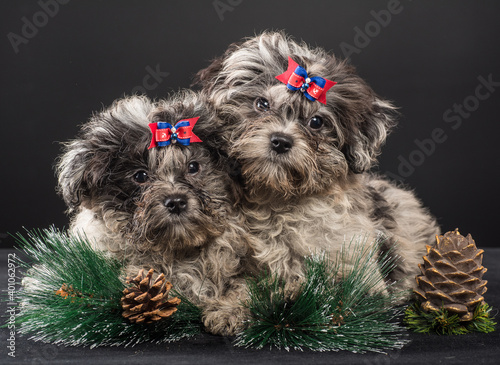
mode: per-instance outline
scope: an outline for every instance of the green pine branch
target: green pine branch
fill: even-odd
[[[408,328],[418,333],[435,333],[441,335],[458,335],[476,332],[488,333],[495,330],[496,323],[490,315],[492,308],[487,304],[478,305],[475,309],[473,315],[473,319],[469,321],[461,321],[458,315],[448,312],[445,308],[435,311],[427,312],[422,309],[419,303],[415,302],[405,310],[404,322]]]
[[[401,293],[385,295],[381,291],[373,293],[372,288],[380,284],[380,277],[375,275],[368,264],[372,260],[376,260],[384,276],[394,268],[394,260],[390,252],[379,256],[381,240],[366,246],[366,237],[359,236],[345,245],[333,264],[326,255],[312,255],[305,259],[305,279],[296,298],[290,298],[285,291],[285,284],[278,276],[267,273],[254,280],[248,280],[250,298],[246,305],[251,313],[247,328],[237,336],[237,346],[260,348],[267,346],[288,349],[324,351],[348,350],[354,352],[378,351],[401,348],[407,341],[403,328],[395,321],[401,314],[401,309],[396,306],[396,302],[400,299]],[[347,261],[355,264],[353,269],[347,273],[343,265]],[[336,280],[338,272],[343,272],[342,283]]]
[[[257,278],[248,280],[250,299],[247,305],[251,313],[246,330],[238,335],[236,345],[259,348],[267,346],[287,349],[309,349],[318,351],[347,350],[355,352],[381,351],[400,348],[408,341],[396,320],[402,311],[395,304],[401,297],[397,294],[374,293],[370,289],[378,286],[380,278],[371,271],[369,261],[375,259],[384,275],[394,268],[394,261],[390,253],[380,256],[380,241],[367,245],[359,237],[346,245],[333,264],[326,255],[313,255],[305,259],[305,278],[298,295],[291,299],[285,290],[285,284],[276,275],[264,274]],[[195,335],[201,331],[200,310],[184,297],[176,312],[170,319],[149,325],[131,324],[122,318],[120,301],[124,287],[123,274],[124,264],[106,254],[94,251],[85,237],[65,234],[53,228],[49,230],[27,232],[27,237],[18,234],[16,239],[21,248],[29,256],[29,262],[19,262],[26,270],[23,289],[19,293],[20,312],[16,319],[20,332],[35,340],[59,344],[96,346],[105,345],[132,345],[143,342],[164,343]],[[473,321],[460,322],[458,316],[442,311],[426,313],[415,303],[406,309],[404,322],[412,330],[423,333],[456,334],[494,331],[496,323],[491,317],[491,308],[487,304],[476,307]],[[338,273],[345,270],[342,264],[347,261],[354,264],[353,269],[337,281]],[[60,288],[65,288],[66,295],[61,295]]]
[[[112,257],[92,249],[87,238],[83,236],[67,234],[52,228],[48,230],[27,232],[27,238],[20,234],[16,237],[19,247],[29,256],[29,261],[19,263],[26,271],[22,289],[18,295],[20,310],[16,320],[20,333],[30,336],[33,340],[66,345],[83,345],[93,347],[103,345],[120,345],[129,346],[144,342],[164,343],[195,335],[201,331],[201,314],[199,309],[185,298],[181,297],[182,302],[178,307],[178,311],[168,319],[149,325],[131,324],[121,316],[122,311],[120,300],[125,287],[123,274],[124,264]],[[60,288],[66,288],[62,293],[66,292],[67,296],[61,294]]]

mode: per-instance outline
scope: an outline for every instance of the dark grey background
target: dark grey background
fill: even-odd
[[[63,1],[55,8],[55,0],[0,2],[1,30],[1,142],[0,246],[9,248],[14,242],[6,235],[26,228],[67,227],[63,201],[53,191],[56,184],[52,167],[60,148],[59,143],[74,137],[80,125],[95,111],[107,106],[116,98],[142,90],[152,97],[165,97],[168,92],[188,87],[194,74],[214,57],[222,53],[230,43],[265,29],[283,29],[295,37],[330,50],[343,57],[349,47],[358,49],[349,57],[359,72],[379,94],[394,101],[403,115],[398,128],[390,137],[380,159],[379,170],[410,186],[438,218],[444,232],[459,227],[462,233],[471,233],[480,247],[496,246],[499,198],[499,120],[497,113],[500,97],[500,86],[480,87],[480,101],[475,95],[481,77],[500,83],[499,11],[500,3],[493,1],[267,1],[263,0],[177,1]],[[462,116],[450,110],[464,104]],[[439,142],[428,143],[434,135]],[[156,77],[148,76],[156,69]]]

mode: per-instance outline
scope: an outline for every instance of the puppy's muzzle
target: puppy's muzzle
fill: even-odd
[[[183,212],[187,210],[188,205],[187,201],[187,197],[184,195],[183,195],[178,194],[167,197],[164,203],[164,204],[167,209],[169,213],[179,215]]]
[[[288,152],[292,148],[294,143],[293,138],[288,135],[280,133],[273,133],[270,138],[271,148],[272,150],[279,154],[283,154]]]

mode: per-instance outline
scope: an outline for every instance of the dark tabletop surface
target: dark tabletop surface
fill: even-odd
[[[359,354],[344,351],[338,352],[289,351],[273,349],[258,350],[239,348],[232,345],[232,339],[202,333],[194,338],[173,343],[159,345],[143,344],[128,348],[120,347],[100,347],[92,349],[85,347],[65,347],[35,342],[17,334],[15,340],[15,358],[8,355],[8,330],[3,327],[0,331],[0,364],[172,364],[176,365],[187,364],[223,364],[227,363],[242,364],[375,364],[434,364],[438,363],[461,364],[470,363],[474,364],[493,363],[500,361],[500,330],[487,334],[473,334],[454,336],[425,335],[410,333],[411,342],[401,349],[384,354],[371,353]],[[486,248],[483,263],[488,270],[484,277],[488,282],[488,291],[485,296],[486,302],[492,307],[495,315],[500,307],[500,249]],[[3,293],[7,290],[8,280],[7,262],[9,253],[14,253],[14,250],[0,249],[0,287]],[[6,315],[6,303],[0,303],[0,315]]]

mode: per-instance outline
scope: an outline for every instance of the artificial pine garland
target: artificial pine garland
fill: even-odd
[[[406,308],[404,320],[405,324],[412,330],[418,333],[434,333],[442,335],[459,335],[474,332],[480,332],[487,333],[495,331],[496,322],[490,317],[491,307],[487,304],[478,305],[473,312],[473,318],[468,321],[461,321],[458,314],[450,312],[443,307],[436,311],[427,312],[422,309],[420,303],[414,303]]]
[[[20,312],[16,319],[22,334],[30,335],[31,339],[55,344],[95,346],[106,345],[118,345],[129,346],[144,342],[161,343],[174,341],[197,334],[201,329],[201,312],[197,307],[177,293],[181,300],[176,312],[164,320],[148,324],[135,324],[123,318],[121,301],[126,285],[123,279],[124,263],[93,249],[87,239],[83,236],[67,234],[53,228],[49,230],[27,232],[28,239],[17,234],[17,243],[33,262],[18,262],[27,270],[19,296]]]
[[[266,274],[257,279],[248,281],[250,298],[246,304],[252,314],[248,320],[248,328],[238,335],[236,344],[240,346],[260,348],[267,346],[288,349],[324,351],[348,350],[354,352],[381,352],[392,349],[398,349],[408,342],[403,329],[398,323],[397,319],[403,311],[396,304],[401,298],[401,293],[384,294],[381,289],[373,293],[373,288],[380,287],[380,276],[375,275],[368,263],[375,260],[384,276],[394,268],[394,261],[390,252],[379,256],[382,241],[378,239],[370,245],[366,245],[366,237],[358,236],[344,246],[333,265],[326,255],[313,255],[305,259],[305,280],[296,298],[292,299],[286,293],[284,284],[276,275]],[[345,262],[353,263],[352,271],[346,272]],[[336,280],[339,272],[343,273],[341,283]]]
[[[19,298],[21,309],[17,321],[21,333],[30,335],[30,339],[58,344],[98,346],[105,345],[118,345],[129,346],[144,342],[161,343],[173,341],[192,336],[201,331],[201,310],[177,293],[178,298],[169,298],[168,294],[171,288],[163,276],[153,282],[150,274],[141,273],[127,282],[134,287],[128,288],[123,277],[124,264],[104,253],[93,250],[85,237],[63,233],[53,228],[49,230],[28,232],[28,239],[18,234],[17,241],[32,262],[20,262],[27,270]],[[237,336],[235,345],[258,348],[268,347],[322,351],[382,352],[400,348],[409,341],[398,320],[403,310],[398,306],[403,292],[384,293],[380,275],[374,273],[373,269],[375,261],[384,277],[394,268],[394,258],[391,252],[380,255],[382,240],[378,239],[368,245],[365,237],[357,236],[343,246],[333,263],[326,254],[311,255],[305,259],[305,279],[298,293],[292,297],[285,291],[285,284],[277,276],[268,273],[248,280],[250,299],[246,304],[252,314],[246,320],[247,328]],[[442,312],[426,313],[416,306],[407,309],[405,323],[414,330],[424,333],[430,322],[450,324],[442,333],[464,333],[475,330],[489,333],[495,324],[489,317],[490,308],[486,305],[475,308],[474,320],[464,326],[452,316]],[[153,301],[162,292],[162,300],[155,304],[148,302],[138,318],[144,318],[144,324],[133,323],[123,317],[122,306],[138,305],[131,302],[145,295]],[[353,264],[349,271],[343,264],[347,262]],[[130,299],[123,298],[134,293]]]

